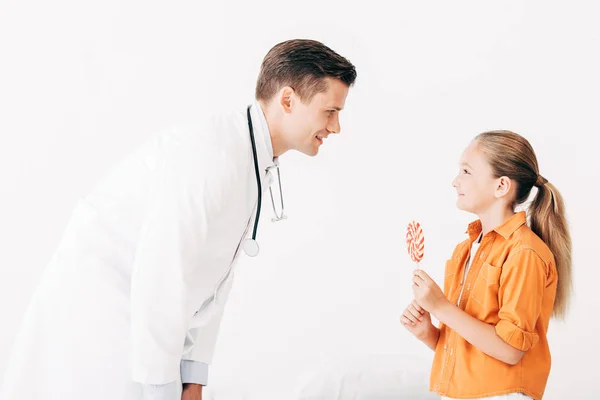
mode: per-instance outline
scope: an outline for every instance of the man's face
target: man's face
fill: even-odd
[[[290,147],[310,156],[315,156],[326,138],[331,134],[336,134],[340,132],[339,112],[344,108],[346,98],[348,94],[349,87],[341,81],[336,79],[326,78],[327,88],[324,92],[318,93],[305,105],[295,93],[290,110],[284,120],[284,129],[287,141]]]

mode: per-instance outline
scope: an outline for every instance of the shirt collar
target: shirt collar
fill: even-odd
[[[504,223],[493,229],[495,232],[499,234],[506,239],[507,239],[519,228],[526,223],[526,213],[523,211],[519,211],[521,212],[516,213],[506,221]],[[476,220],[469,224],[466,232],[469,236],[471,242],[475,241],[482,231],[482,226],[480,220]]]

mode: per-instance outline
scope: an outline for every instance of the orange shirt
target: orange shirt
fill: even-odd
[[[521,392],[537,400],[542,398],[550,371],[551,357],[546,335],[555,299],[558,277],[553,255],[547,246],[526,224],[526,212],[519,212],[500,226],[483,236],[476,254],[470,254],[471,245],[482,232],[481,221],[471,223],[467,231],[469,238],[456,247],[451,259],[446,262],[444,286],[444,293],[453,304],[457,304],[462,289],[462,296],[458,306],[472,316],[495,327],[496,332],[507,344],[526,352],[517,365],[510,365],[485,354],[442,323],[434,358],[430,380],[430,390],[450,398],[471,398],[486,397],[516,392]],[[466,263],[471,256],[471,263],[466,278],[461,285]]]

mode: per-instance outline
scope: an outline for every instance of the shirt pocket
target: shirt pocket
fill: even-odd
[[[497,316],[499,309],[499,302],[498,297],[500,276],[503,268],[495,266],[485,261],[480,269],[471,289],[470,299],[472,315],[477,318],[485,322],[496,322]]]

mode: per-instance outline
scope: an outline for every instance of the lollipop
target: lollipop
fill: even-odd
[[[422,259],[424,255],[424,237],[422,229],[420,224],[415,221],[411,221],[407,227],[406,240],[406,244],[408,252],[412,260],[418,264]]]

